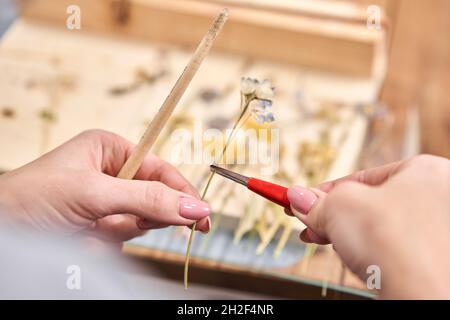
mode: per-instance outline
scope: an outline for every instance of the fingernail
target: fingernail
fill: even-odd
[[[203,218],[209,215],[211,211],[211,207],[208,203],[194,198],[190,198],[182,197],[179,203],[179,212],[181,217],[188,219],[194,220],[198,220]]]
[[[311,190],[299,186],[295,186],[288,189],[287,195],[292,207],[296,210],[306,215],[311,209],[316,201],[317,197]]]
[[[211,221],[210,217],[207,217],[206,222],[206,228],[205,228],[202,230],[200,230],[201,232],[206,234],[210,231],[211,227]]]
[[[286,215],[290,216],[294,216],[294,215],[291,210],[292,209],[286,208],[284,208],[284,211]]]
[[[304,229],[300,234],[300,236],[299,236],[302,241],[306,243],[312,243],[312,242],[308,234],[307,233],[307,229]]]

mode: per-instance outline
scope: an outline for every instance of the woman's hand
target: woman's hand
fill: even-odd
[[[38,159],[18,169],[0,176],[0,214],[5,217],[42,230],[70,233],[82,231],[110,241],[124,241],[142,234],[146,229],[161,228],[170,225],[179,225],[190,226],[198,220],[197,229],[205,232],[209,231],[210,225],[209,215],[211,206],[200,200],[197,192],[191,185],[174,167],[153,155],[147,156],[134,180],[123,180],[115,177],[133,149],[133,145],[119,136],[105,131],[91,130],[83,133]]]
[[[422,155],[412,159],[369,170],[358,172],[347,177],[320,185],[318,189],[290,188],[288,192],[292,213],[308,227],[299,235],[302,240],[309,243],[326,244],[331,243],[346,265],[362,279],[368,278],[367,268],[371,265],[379,266],[381,271],[381,298],[450,298],[450,199],[450,160],[432,156]]]

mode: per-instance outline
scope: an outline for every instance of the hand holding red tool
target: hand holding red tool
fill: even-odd
[[[287,209],[290,209],[290,203],[288,199],[287,194],[288,188],[272,183],[251,177],[247,177],[223,168],[214,165],[210,165],[211,171],[215,172],[220,175],[236,182],[245,186],[250,190],[279,205]]]

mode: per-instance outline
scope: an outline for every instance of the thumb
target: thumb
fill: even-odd
[[[102,194],[96,202],[96,206],[102,217],[117,214],[129,213],[146,220],[151,224],[160,225],[182,225],[189,226],[200,220],[206,226],[198,226],[201,231],[208,231],[208,219],[204,219],[211,213],[211,208],[209,204],[185,193],[173,189],[158,181],[127,180],[106,176],[100,184],[99,189]]]
[[[355,228],[361,228],[364,224],[365,219],[370,216],[367,199],[375,198],[372,192],[372,187],[359,183],[350,181],[341,183],[332,189],[328,194],[314,188],[308,189],[296,186],[288,189],[288,198],[291,204],[291,212],[302,221],[308,228],[303,237],[306,236],[306,240],[320,244],[332,242],[336,240],[335,236],[351,225]]]
[[[289,201],[291,205],[291,212],[308,227],[301,233],[300,238],[306,242],[312,242],[320,244],[328,244],[329,242],[325,228],[326,219],[323,219],[324,209],[324,205],[327,194],[317,189],[311,188],[310,189],[299,186],[294,186],[289,188],[287,193]]]

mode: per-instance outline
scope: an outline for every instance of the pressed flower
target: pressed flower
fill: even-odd
[[[40,116],[43,120],[51,122],[55,120],[56,117],[55,117],[54,113],[50,110],[45,109],[40,112]]]
[[[268,100],[259,100],[259,101],[256,105],[251,111],[253,116],[258,123],[262,124],[267,122],[268,123],[272,122],[275,120],[273,114],[270,110],[272,106],[272,101]]]
[[[271,100],[274,96],[274,92],[275,88],[273,87],[271,82],[268,80],[264,80],[258,85],[255,91],[256,96],[258,99]]]
[[[256,79],[246,77],[241,78],[241,93],[242,97],[241,106],[242,111],[240,117],[237,121],[237,123],[245,122],[249,117],[253,117],[259,124],[274,122],[274,118],[273,114],[270,110],[272,106],[272,99],[274,95],[274,88],[269,80],[259,81]],[[251,103],[254,101],[258,103]]]
[[[161,78],[168,74],[166,70],[162,70],[157,73],[152,74],[142,68],[136,70],[134,79],[132,83],[123,86],[121,85],[110,88],[109,93],[116,96],[127,94],[134,91],[138,89],[145,84],[151,85]]]
[[[245,95],[253,94],[258,86],[259,85],[259,81],[258,80],[247,77],[243,77],[241,80],[241,93]]]
[[[211,88],[207,88],[207,89],[202,90],[199,95],[202,101],[207,102],[205,103],[210,103],[219,98],[220,98],[221,94],[221,92],[216,89]]]
[[[275,121],[275,119],[273,113],[269,112],[271,113],[267,113],[265,116],[265,122],[269,122],[268,123]]]
[[[215,128],[221,130],[225,130],[229,123],[229,121],[227,118],[221,117],[215,117],[217,118],[210,119],[207,124],[208,124],[208,128]]]
[[[267,110],[272,108],[272,101],[270,100],[259,100],[255,107],[255,108],[260,110],[263,111],[267,111]]]

